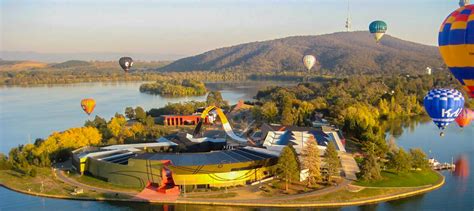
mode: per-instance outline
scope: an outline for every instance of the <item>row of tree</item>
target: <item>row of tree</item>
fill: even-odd
[[[155,124],[154,118],[149,115],[140,107],[133,108],[129,107],[124,110],[129,121],[121,114],[117,114],[108,121],[101,117],[97,116],[92,120],[87,120],[84,127],[69,129],[62,132],[54,132],[45,139],[37,139],[34,144],[27,144],[11,149],[7,158],[3,155],[0,156],[0,168],[10,168],[24,174],[34,176],[36,172],[34,167],[48,167],[53,163],[65,161],[70,158],[71,151],[86,146],[98,146],[129,143],[141,143],[155,140],[157,137],[169,134],[171,131],[163,126]]]
[[[169,96],[197,96],[206,94],[207,90],[204,83],[200,81],[193,80],[187,79],[182,80],[159,81],[152,83],[146,83],[141,85],[139,89],[141,93],[142,92],[153,94]]]
[[[323,161],[320,157],[320,151],[317,146],[316,140],[312,138],[307,141],[301,153],[301,161],[298,157],[298,154],[291,144],[284,147],[281,153],[277,164],[275,167],[275,172],[278,177],[285,182],[285,190],[288,191],[289,184],[300,180],[301,175],[301,171],[307,169],[306,182],[308,187],[314,187],[318,184],[322,183],[323,181],[330,182],[332,176],[339,176],[339,169],[341,165],[336,149],[335,145],[332,141],[328,144],[323,156]]]

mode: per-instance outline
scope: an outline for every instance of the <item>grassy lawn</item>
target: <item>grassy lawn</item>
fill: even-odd
[[[37,176],[35,177],[26,176],[12,170],[0,170],[0,183],[1,183],[9,187],[27,192],[52,195],[65,197],[82,198],[128,198],[129,196],[118,195],[118,196],[100,193],[92,191],[84,190],[83,194],[73,196],[71,193],[74,192],[75,187],[65,183],[57,179],[54,177],[50,168],[36,168],[37,172]]]
[[[295,199],[291,201],[287,201],[290,203],[295,201],[298,202],[343,202],[352,201],[369,198],[377,196],[386,196],[392,194],[402,193],[408,191],[405,189],[402,190],[394,188],[367,188],[357,192],[350,192],[346,190],[341,190],[323,195],[319,196],[306,197]]]
[[[407,173],[402,173],[398,174],[391,171],[382,171],[383,179],[376,181],[359,181],[353,184],[357,185],[369,187],[412,187],[430,185],[434,184],[439,181],[441,177],[435,172],[431,170],[426,170],[422,171],[411,171]]]
[[[134,192],[132,191],[138,192],[142,190],[142,188],[138,188],[123,186],[117,185],[98,179],[88,175],[84,175],[80,176],[80,175],[75,174],[68,177],[75,180],[79,182],[90,186],[119,191],[127,191]]]
[[[57,180],[53,176],[50,168],[37,168],[37,177],[32,177],[24,175],[12,170],[4,170],[0,171],[0,182],[5,185],[13,188],[23,190],[23,191],[41,193],[55,195],[67,195],[74,191],[74,187]]]
[[[295,194],[299,194],[307,192],[310,192],[315,190],[324,188],[325,186],[321,185],[317,185],[313,187],[309,188],[307,187],[305,183],[299,183],[301,182],[294,183],[290,183],[289,185],[289,189],[287,192],[285,189],[285,182],[277,179],[276,179],[270,183],[267,184],[262,186],[260,195],[264,197],[270,197],[283,196]]]

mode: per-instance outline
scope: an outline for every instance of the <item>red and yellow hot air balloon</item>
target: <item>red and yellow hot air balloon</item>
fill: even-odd
[[[461,155],[457,160],[455,163],[455,170],[454,175],[463,178],[467,178],[469,175],[469,164],[468,159],[466,155]]]
[[[467,108],[464,108],[455,120],[458,125],[462,128],[469,125],[469,124],[471,120],[471,110]]]
[[[81,100],[81,106],[84,111],[85,112],[89,115],[93,112],[96,105],[96,103],[94,99],[90,98],[86,98],[86,99]]]
[[[471,98],[474,98],[474,4],[463,6],[451,13],[442,24],[440,28],[438,40],[440,53],[446,64],[452,73],[463,86]]]

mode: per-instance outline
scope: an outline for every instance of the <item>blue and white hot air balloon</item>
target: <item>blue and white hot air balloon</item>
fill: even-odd
[[[433,122],[437,125],[439,129],[444,130],[447,125],[454,121],[461,112],[464,106],[464,98],[461,92],[455,89],[444,89],[433,89],[428,92],[424,99],[424,105],[425,109],[430,117],[432,118]],[[443,136],[443,133],[439,134]]]

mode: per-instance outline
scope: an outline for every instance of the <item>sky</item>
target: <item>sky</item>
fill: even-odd
[[[1,12],[1,40],[0,51],[22,51],[46,53],[100,53],[104,52],[121,53],[176,55],[188,56],[219,48],[249,42],[266,40],[298,35],[317,35],[343,31],[347,12],[347,0],[314,0],[298,1],[244,0],[238,1],[156,0],[0,0]],[[458,7],[458,0],[350,0],[350,11],[352,22],[352,30],[367,30],[369,23],[373,20],[384,20],[388,25],[388,34],[402,39],[430,45],[436,45],[438,28],[446,16]]]

